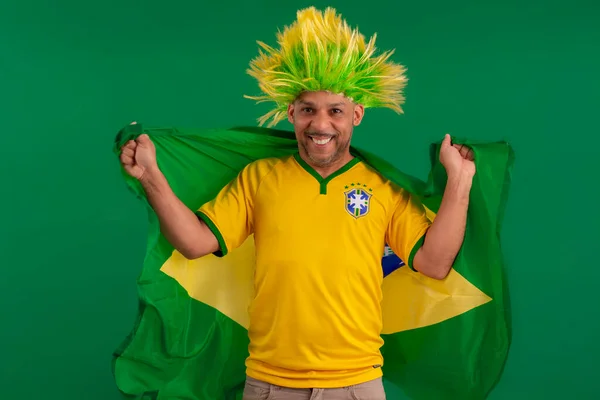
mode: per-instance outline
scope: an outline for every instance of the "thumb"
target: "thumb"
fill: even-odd
[[[443,149],[447,148],[451,146],[451,137],[449,134],[445,134],[444,138],[441,144],[441,148]]]
[[[146,134],[140,134],[136,140],[137,144],[142,145],[140,146],[146,147],[150,146],[151,142],[151,141],[148,135]]]

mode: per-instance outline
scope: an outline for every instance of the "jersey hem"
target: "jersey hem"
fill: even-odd
[[[196,211],[195,213],[197,217],[206,223],[209,228],[216,237],[220,248],[221,249],[213,253],[216,257],[224,257],[228,252],[227,246],[223,237],[220,231],[214,222],[207,215],[200,211]]]
[[[380,366],[348,378],[328,379],[292,378],[285,378],[259,372],[247,367],[246,375],[252,378],[277,386],[289,388],[303,389],[312,388],[321,388],[326,389],[341,388],[361,384],[382,377],[383,372]]]
[[[409,258],[407,261],[407,265],[408,265],[410,269],[416,272],[417,271],[414,267],[414,258],[417,252],[423,245],[425,240],[426,232],[424,232],[421,236],[415,243],[410,253]]]

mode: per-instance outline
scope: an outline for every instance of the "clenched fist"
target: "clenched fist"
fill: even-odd
[[[136,179],[140,180],[147,175],[148,171],[158,170],[155,147],[147,134],[143,134],[134,140],[130,140],[121,147],[120,161],[123,167],[128,174]]]
[[[473,152],[468,146],[452,144],[450,135],[446,134],[441,145],[440,154],[440,161],[445,168],[449,177],[458,176],[464,176],[473,177],[476,171]]]

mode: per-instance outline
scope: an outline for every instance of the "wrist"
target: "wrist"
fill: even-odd
[[[166,179],[158,167],[158,166],[152,168],[146,169],[142,175],[139,180],[143,187],[147,190],[155,190],[159,189],[162,184]]]
[[[455,195],[459,197],[468,197],[472,186],[473,178],[472,174],[461,172],[449,174],[446,185],[446,190],[447,194]]]
[[[448,183],[459,184],[471,184],[474,176],[469,170],[460,169],[456,171],[447,171],[447,179]]]

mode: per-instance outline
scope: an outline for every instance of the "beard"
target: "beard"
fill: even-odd
[[[314,166],[323,168],[324,167],[328,167],[334,164],[344,158],[350,143],[350,137],[344,141],[340,141],[340,136],[336,134],[335,135],[310,132],[305,133],[305,140],[301,142],[301,145]],[[332,137],[331,140],[335,146],[335,149],[329,154],[323,154],[319,152],[311,151],[309,144],[313,142],[310,136],[320,138]]]

